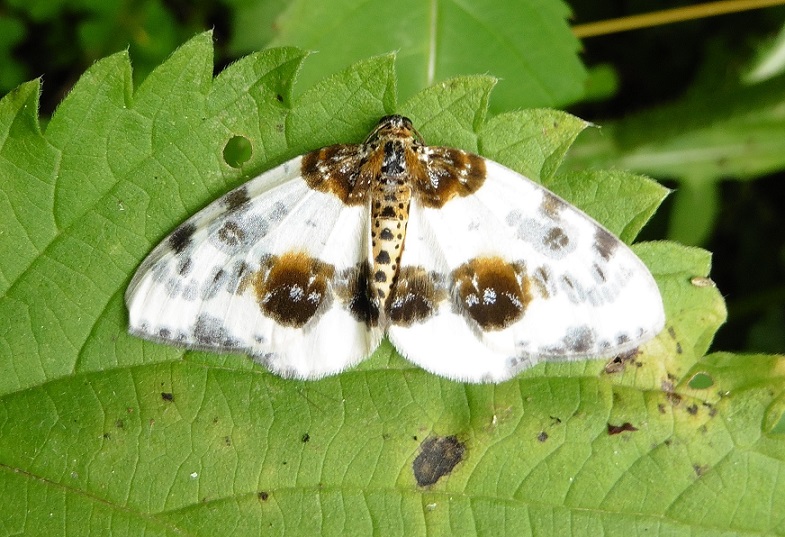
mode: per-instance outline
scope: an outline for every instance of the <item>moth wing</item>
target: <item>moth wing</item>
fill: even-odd
[[[236,188],[189,219],[153,250],[138,269],[125,294],[131,333],[151,340],[205,350],[248,353],[279,375],[308,379],[336,373],[368,356],[381,340],[382,332],[371,323],[358,303],[365,295],[359,292],[367,275],[368,210],[363,206],[347,206],[337,196],[311,189],[301,175],[302,157],[298,157]]]
[[[483,158],[486,169],[485,182],[472,194],[454,197],[440,207],[427,207],[415,196],[411,202],[406,240],[401,260],[400,278],[393,293],[389,339],[406,358],[434,373],[463,381],[501,381],[543,360],[572,360],[590,357],[612,356],[631,350],[659,333],[664,324],[664,311],[658,287],[648,269],[627,246],[590,217],[536,183],[495,162]]]

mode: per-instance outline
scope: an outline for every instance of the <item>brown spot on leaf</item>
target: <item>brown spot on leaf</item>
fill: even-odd
[[[435,484],[439,479],[451,473],[457,464],[463,460],[466,448],[465,444],[459,441],[456,436],[448,436],[444,437],[430,437],[422,442],[420,454],[416,457],[413,463],[413,470],[418,486],[425,487]]]
[[[544,430],[537,435],[537,438],[539,442],[546,442],[549,436]]]
[[[702,465],[695,463],[697,464],[693,464],[693,469],[696,475],[696,476],[701,477],[707,473],[710,468],[708,465]]]
[[[613,435],[620,434],[623,432],[634,432],[639,430],[630,423],[625,421],[622,425],[613,425],[609,423],[607,425],[607,430],[609,435]]]
[[[604,370],[606,374],[615,374],[623,371],[629,363],[633,362],[640,352],[637,348],[625,353],[620,354],[616,356],[606,364]]]

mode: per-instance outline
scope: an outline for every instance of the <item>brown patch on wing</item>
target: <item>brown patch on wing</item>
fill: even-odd
[[[334,195],[347,205],[359,205],[365,202],[372,179],[381,167],[381,162],[374,162],[379,159],[378,153],[368,153],[363,146],[357,145],[340,144],[325,147],[306,154],[302,157],[301,170],[302,176],[310,188]],[[368,160],[368,156],[372,157],[373,162]]]
[[[387,311],[390,321],[399,325],[408,326],[416,322],[421,322],[435,314],[439,303],[447,299],[448,295],[443,283],[439,281],[436,275],[428,272],[422,267],[409,267],[401,267],[394,286],[391,291],[390,299],[387,303]]]
[[[370,294],[370,278],[371,268],[369,262],[363,262],[344,272],[338,279],[335,289],[336,294],[346,305],[349,312],[357,321],[365,323],[369,326],[377,326],[379,321],[379,311],[378,302],[373,299]]]
[[[425,207],[440,208],[451,199],[457,196],[467,196],[477,191],[483,184],[486,177],[486,169],[484,159],[478,156],[459,149],[440,147],[423,147],[418,153],[413,152],[408,155],[407,161],[411,174],[414,193]]]
[[[250,282],[259,307],[265,315],[273,319],[281,325],[298,328],[303,326],[320,311],[320,307],[329,302],[328,286],[333,277],[334,267],[311,257],[301,252],[288,252],[280,256],[270,256],[264,259],[260,268],[252,274]]]
[[[522,318],[528,304],[532,298],[530,280],[522,263],[510,263],[498,257],[474,258],[454,270],[452,274],[454,300],[458,309],[475,322],[484,330],[502,330]]]

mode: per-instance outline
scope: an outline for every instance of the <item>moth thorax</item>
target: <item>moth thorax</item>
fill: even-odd
[[[389,299],[400,267],[400,261],[405,239],[411,195],[411,188],[405,184],[398,184],[394,186],[387,184],[373,189],[371,199],[371,217],[372,271],[370,281],[371,297],[384,307]]]

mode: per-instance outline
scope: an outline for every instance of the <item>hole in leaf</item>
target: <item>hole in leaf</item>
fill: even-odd
[[[238,168],[250,159],[252,152],[251,142],[246,138],[242,136],[233,136],[226,144],[223,151],[223,158],[228,165],[234,168]]]
[[[697,389],[706,389],[710,387],[714,384],[712,377],[706,373],[700,372],[694,375],[690,380],[688,384],[690,388]]]

